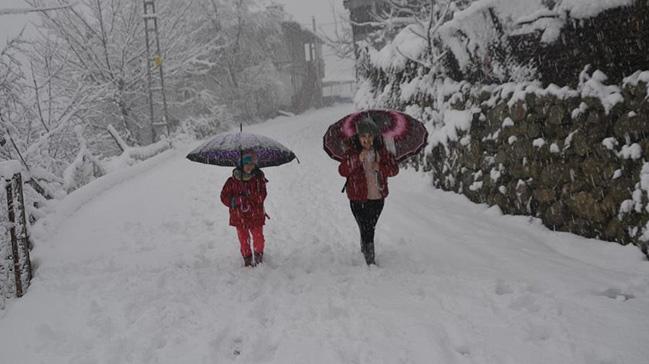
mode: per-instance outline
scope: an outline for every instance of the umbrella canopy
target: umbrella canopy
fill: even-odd
[[[400,162],[420,152],[427,143],[428,133],[423,123],[406,114],[391,110],[368,110],[347,115],[328,128],[323,141],[325,151],[335,160],[342,161],[346,152],[351,146],[352,137],[357,134],[356,126],[360,121],[369,117],[378,128],[389,151],[394,155],[396,160]]]
[[[225,133],[217,135],[213,138],[200,146],[186,156],[189,160],[201,163],[223,166],[238,167],[241,162],[241,151],[253,150],[257,155],[257,166],[261,168],[277,166],[290,162],[297,157],[293,152],[278,142],[265,136],[241,132],[239,133]]]

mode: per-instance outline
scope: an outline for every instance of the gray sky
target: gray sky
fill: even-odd
[[[322,22],[331,22],[334,17],[332,7],[339,13],[345,13],[345,11],[342,4],[344,0],[275,0],[271,1],[274,2],[285,5],[285,10],[294,16],[296,20],[300,22],[311,23],[311,18],[315,15],[317,21]]]
[[[273,2],[284,5],[287,12],[293,16],[295,21],[302,23],[311,30],[312,18],[315,15],[318,26],[318,31],[331,32],[334,26],[332,23],[336,16],[346,16],[347,14],[342,4],[343,0],[269,0],[268,3]],[[35,15],[8,15],[6,16],[0,16],[0,47],[4,46],[7,40],[16,36],[24,26],[28,26],[29,22],[35,19]],[[353,62],[349,60],[340,60],[333,56],[331,50],[325,49],[324,53],[326,64],[325,79],[353,79]],[[22,8],[27,7],[23,0],[0,0],[0,8]],[[26,31],[29,32],[29,26]]]
[[[15,37],[23,27],[27,25],[30,19],[34,19],[33,16],[21,15],[7,15],[3,16],[0,16],[0,47],[4,45],[8,39]],[[23,0],[0,0],[0,8],[22,8],[27,7]]]

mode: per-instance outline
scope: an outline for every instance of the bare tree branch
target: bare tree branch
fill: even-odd
[[[18,8],[0,9],[0,16],[5,15],[24,14],[36,12],[42,12],[58,10],[67,9],[75,6],[77,2],[56,6],[47,7],[33,8]]]

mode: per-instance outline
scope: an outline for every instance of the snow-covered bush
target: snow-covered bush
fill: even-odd
[[[78,125],[75,129],[79,143],[79,151],[74,161],[67,167],[63,173],[63,189],[68,193],[84,185],[105,174],[104,168],[96,157],[91,154],[87,147],[87,143],[83,134],[83,128]]]
[[[190,117],[181,122],[181,128],[178,130],[189,135],[196,139],[203,139],[209,136],[224,130],[226,123],[215,117],[207,116],[200,116],[196,117]]]

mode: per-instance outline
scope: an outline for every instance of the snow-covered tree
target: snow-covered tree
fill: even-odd
[[[40,21],[36,26],[37,36],[33,39],[16,38],[0,51],[0,145],[0,158],[19,160],[34,178],[32,182],[42,195],[53,196],[57,190],[71,190],[104,172],[96,158],[125,153],[122,146],[117,145],[107,126],[113,125],[129,145],[148,144],[153,139],[149,118],[142,2],[121,0],[79,0],[72,6],[57,6],[55,11],[39,12]],[[259,7],[256,1],[191,0],[187,1],[158,0],[157,5],[165,78],[172,117],[180,122],[180,129],[201,138],[227,128],[236,115],[241,119],[254,119],[277,109],[276,100],[282,94],[277,55],[283,51],[281,25],[284,15]],[[33,9],[47,8],[51,3],[41,0],[28,0]],[[94,165],[92,173],[77,167],[89,161]],[[84,177],[75,181],[74,175]]]
[[[52,49],[51,54],[46,56],[51,65],[43,64],[43,54],[39,55],[40,69],[45,71],[48,67],[58,70],[54,80],[57,90],[57,97],[70,101],[82,96],[83,104],[77,102],[77,115],[87,126],[87,133],[100,136],[107,140],[106,124],[115,124],[130,143],[147,144],[152,140],[152,129],[148,122],[146,66],[146,54],[141,2],[120,0],[108,2],[97,0],[78,1],[75,7],[55,12],[42,13],[38,30],[41,35],[35,42],[35,49]],[[194,33],[200,31],[204,25],[192,20],[192,8],[196,6],[197,0],[186,1],[181,3],[169,0],[158,1],[158,14],[163,54],[161,55],[169,85],[173,85],[174,78],[181,74],[189,61],[204,51],[201,44],[192,41]],[[31,6],[42,6],[41,0],[31,0]],[[96,138],[89,143],[97,143],[100,138]]]
[[[28,114],[28,110],[23,103],[22,96],[24,92],[24,75],[18,58],[21,48],[24,44],[20,36],[8,41],[4,48],[0,50],[0,121],[2,137],[0,141],[3,146],[0,150],[0,156],[4,159],[18,159],[21,152],[17,147],[14,137],[15,134],[20,134],[20,130],[15,126],[19,124],[21,116]]]
[[[237,118],[248,120],[271,113],[276,107],[277,98],[282,94],[279,78],[279,68],[283,66],[275,61],[284,58],[281,54],[284,49],[284,42],[281,24],[284,15],[272,10],[260,9],[257,1],[247,0],[226,1],[206,0],[202,15],[206,23],[210,24],[207,35],[215,41],[208,52],[194,61],[196,68],[194,74],[209,80],[211,90],[215,92]],[[195,96],[201,92],[194,92]]]
[[[335,7],[331,3],[331,10],[334,20],[332,29],[328,31],[319,30],[319,36],[325,43],[335,54],[338,58],[354,60],[356,56],[356,48],[355,48],[352,24],[347,15],[341,14],[336,11]]]
[[[394,39],[401,30],[407,27],[412,33],[426,41],[426,53],[419,58],[414,60],[430,66],[442,55],[443,51],[438,39],[437,31],[443,24],[452,19],[455,12],[467,8],[474,0],[386,0],[372,15],[374,20],[368,24],[376,29],[370,36],[370,44],[382,46]],[[411,55],[401,54],[409,59]]]

